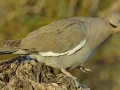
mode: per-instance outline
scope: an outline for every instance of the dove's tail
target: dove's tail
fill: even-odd
[[[22,39],[18,39],[16,40],[6,40],[2,42],[2,45],[6,47],[10,47],[14,48],[19,47]]]
[[[7,47],[1,47],[0,50],[0,55],[5,54],[11,54],[19,50],[13,48]]]
[[[2,42],[2,45],[5,47],[1,47],[0,50],[0,55],[5,54],[11,54],[17,51],[18,51],[18,49],[20,45],[20,43],[22,39],[19,39],[15,40],[6,40]]]

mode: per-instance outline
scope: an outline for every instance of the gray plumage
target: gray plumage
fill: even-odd
[[[47,65],[57,68],[67,68],[72,69],[80,65],[83,65],[86,61],[90,60],[89,59],[99,46],[108,38],[112,35],[118,32],[120,32],[120,13],[118,12],[117,12],[105,17],[74,17],[66,19],[62,19],[54,22],[38,29],[34,31],[29,34],[24,38],[17,40],[7,40],[2,43],[5,48],[9,48],[8,51],[12,52],[14,54],[30,54],[31,57],[36,59],[40,62],[44,62]],[[2,47],[0,50],[0,53],[6,52],[7,50],[4,50]]]

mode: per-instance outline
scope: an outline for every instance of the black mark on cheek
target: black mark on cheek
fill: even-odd
[[[110,25],[114,28],[118,27],[110,23]],[[119,20],[119,22],[120,22],[120,21]]]

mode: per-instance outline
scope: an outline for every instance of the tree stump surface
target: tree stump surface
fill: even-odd
[[[23,60],[22,56],[19,56],[12,59],[1,62],[0,63],[0,90],[91,90],[85,86],[81,84],[75,79],[73,79],[67,76],[62,73],[57,75],[54,73],[54,69],[53,68],[42,63],[38,62],[34,60]]]

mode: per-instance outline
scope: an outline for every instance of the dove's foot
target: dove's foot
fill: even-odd
[[[76,77],[75,77],[64,68],[61,68],[61,71],[66,75],[69,77],[70,77],[74,79],[76,79]]]
[[[82,71],[86,73],[90,71],[91,73],[92,71],[93,70],[86,68],[85,68],[81,66],[77,66],[77,68],[82,70]]]

